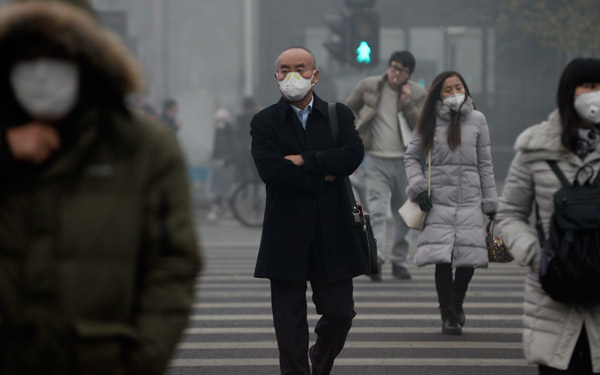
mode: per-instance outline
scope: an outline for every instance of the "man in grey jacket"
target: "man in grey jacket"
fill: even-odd
[[[391,252],[392,273],[397,278],[410,280],[411,276],[406,266],[406,261],[410,245],[410,230],[397,212],[406,199],[405,189],[407,184],[403,158],[406,146],[410,140],[408,135],[414,128],[424,104],[427,94],[425,89],[409,79],[415,68],[415,58],[410,51],[398,51],[391,55],[385,75],[367,77],[360,82],[345,104],[353,110],[356,118],[356,127],[364,143],[366,154],[365,164],[366,182],[368,192],[367,203],[370,213],[375,237],[379,243],[378,254],[380,265],[385,261],[386,227],[388,210],[391,209],[394,222],[394,239]],[[372,280],[377,281],[381,280],[381,272],[377,275],[371,275]],[[410,132],[403,132],[402,127]]]

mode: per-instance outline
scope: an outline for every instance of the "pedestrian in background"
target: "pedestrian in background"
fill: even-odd
[[[355,129],[352,112],[342,104],[335,105],[339,120],[339,137],[333,141],[327,104],[313,93],[313,86],[318,82],[319,74],[314,57],[310,51],[301,47],[292,47],[282,52],[276,61],[276,78],[282,97],[279,102],[258,113],[251,122],[252,153],[259,175],[266,185],[267,197],[262,237],[254,277],[270,278],[273,319],[278,344],[281,374],[290,375],[330,374],[335,359],[342,350],[355,315],[352,278],[364,273],[367,267],[354,226],[350,203],[342,180],[357,168],[363,158],[363,145]],[[309,339],[306,296],[307,281],[310,281],[317,313],[322,315],[315,328],[316,342],[308,351]],[[312,364],[312,373],[309,365],[309,357]]]
[[[236,147],[238,144],[237,140],[238,132],[236,126],[232,121],[230,111],[224,108],[220,108],[215,112],[214,117],[215,128],[212,157],[211,158],[211,192],[213,196],[213,200],[209,211],[206,217],[211,222],[217,221],[224,213],[227,208],[227,201],[231,194],[232,187],[236,178],[236,166],[235,164],[238,151]]]
[[[141,74],[137,64],[116,37],[101,28],[88,11],[57,1],[31,1],[11,4],[0,9],[0,100],[2,104],[0,121],[0,374],[162,374],[186,324],[193,299],[195,280],[199,267],[198,246],[190,207],[186,170],[180,150],[174,136],[159,124],[133,114],[125,105],[125,96],[142,88]]]
[[[344,103],[353,110],[356,120],[356,127],[364,143],[367,154],[364,167],[367,195],[367,205],[369,209],[374,235],[378,244],[379,274],[371,276],[372,280],[378,281],[382,279],[381,270],[385,260],[387,219],[390,208],[394,222],[394,238],[391,251],[392,275],[399,279],[412,279],[406,263],[410,246],[410,230],[397,211],[406,199],[405,189],[407,184],[403,158],[408,140],[403,138],[400,121],[405,122],[412,132],[425,102],[426,90],[410,79],[416,64],[414,56],[408,51],[399,51],[391,55],[386,72],[383,76],[373,76],[363,79]]]
[[[553,195],[563,186],[546,161],[554,159],[569,181],[573,181],[578,170],[585,165],[591,166],[596,176],[600,169],[600,59],[578,58],[569,63],[561,74],[557,94],[557,107],[544,122],[526,129],[517,139],[515,145],[516,153],[508,173],[500,202],[497,219],[498,229],[505,244],[520,265],[529,267],[525,288],[523,337],[525,356],[529,362],[538,364],[540,375],[552,374],[587,375],[600,373],[600,305],[583,306],[566,304],[555,301],[542,289],[539,279],[540,258],[542,250],[535,227],[530,226],[530,219],[534,205],[537,205],[545,235],[549,233],[550,219],[554,211]],[[583,173],[579,176],[582,182],[591,175]]]
[[[182,126],[182,121],[178,118],[179,110],[179,106],[177,101],[173,98],[168,98],[163,102],[163,106],[161,116],[162,121],[164,122],[166,126],[174,132],[178,132]]]
[[[422,211],[428,212],[424,228],[419,235],[414,261],[417,266],[436,264],[435,281],[442,321],[442,332],[448,334],[461,334],[465,319],[463,304],[474,269],[488,266],[483,213],[492,220],[497,209],[497,194],[492,163],[488,125],[484,115],[476,110],[464,78],[458,72],[448,71],[440,74],[435,78],[429,91],[425,105],[405,155],[406,172],[408,177],[407,196],[418,203]],[[431,196],[428,195],[428,164],[431,164]],[[431,161],[427,157],[431,151]]]
[[[253,97],[248,96],[243,98],[242,106],[237,113],[236,119],[237,125],[236,129],[237,133],[235,142],[236,146],[236,155],[235,159],[236,169],[236,178],[239,182],[249,179],[256,179],[258,178],[253,161],[252,160],[250,149],[251,140],[250,133],[250,124],[252,119],[256,113],[263,109],[255,100]]]

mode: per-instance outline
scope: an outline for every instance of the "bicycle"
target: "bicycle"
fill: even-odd
[[[243,225],[249,227],[262,227],[266,201],[266,191],[264,183],[259,179],[252,178],[241,182],[234,190],[229,200],[230,207],[235,218]]]

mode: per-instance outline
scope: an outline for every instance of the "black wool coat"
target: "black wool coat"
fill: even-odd
[[[323,260],[319,266],[326,275],[318,275],[331,282],[353,278],[366,272],[367,264],[355,232],[350,204],[343,182],[343,177],[350,175],[361,163],[364,151],[362,142],[354,126],[354,117],[350,109],[341,103],[336,106],[339,125],[339,139],[334,142],[329,121],[327,103],[314,95],[313,109],[308,117],[305,131],[290,105],[284,99],[256,114],[251,123],[252,153],[259,175],[266,185],[267,197],[262,237],[254,277],[294,281],[306,281],[309,276],[309,251],[317,228],[320,228],[322,242]],[[299,167],[285,159],[285,155],[302,154],[306,165]],[[325,175],[333,175],[337,178],[332,182],[325,182]]]

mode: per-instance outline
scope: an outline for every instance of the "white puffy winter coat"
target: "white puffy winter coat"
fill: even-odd
[[[487,267],[488,263],[483,214],[497,211],[497,196],[490,149],[489,131],[485,117],[481,112],[474,110],[471,98],[467,97],[465,104],[461,107],[461,145],[452,152],[447,141],[447,133],[450,117],[449,108],[438,103],[438,115],[436,123],[436,135],[431,154],[431,193],[433,207],[427,216],[424,229],[419,235],[417,249],[414,262],[418,267],[429,264],[450,263],[455,267]],[[408,180],[407,195],[413,202],[418,194],[428,189],[427,165],[423,171],[421,160],[428,157],[421,155],[420,147],[421,140],[416,131],[412,137],[404,158]]]
[[[578,169],[585,164],[591,164],[596,174],[600,169],[600,145],[582,161],[577,155],[567,150],[561,143],[561,130],[559,111],[554,111],[546,121],[527,129],[518,137],[515,146],[517,152],[509,171],[500,201],[497,219],[497,228],[501,237],[519,264],[530,267],[525,286],[524,316],[524,332],[523,337],[525,356],[532,363],[540,364],[563,370],[567,368],[572,354],[584,323],[590,344],[594,373],[600,372],[600,304],[592,307],[575,307],[554,301],[543,291],[538,277],[541,248],[539,244],[535,227],[534,203],[538,204],[545,233],[548,234],[550,218],[554,210],[553,203],[553,194],[563,186],[545,160],[555,160],[568,179],[572,181]],[[582,180],[587,177],[579,175]]]

